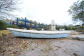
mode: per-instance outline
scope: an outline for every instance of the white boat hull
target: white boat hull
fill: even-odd
[[[64,32],[64,33],[62,31],[61,32],[56,32],[55,30],[54,32],[51,31],[51,32],[50,31],[32,31],[31,29],[29,32],[28,30],[23,30],[23,31],[22,30],[16,30],[16,29],[7,28],[8,30],[11,31],[12,34],[17,37],[28,37],[28,38],[63,38],[63,37],[69,37],[70,35],[69,32]],[[47,33],[48,32],[48,33]],[[50,33],[49,32],[50,32]]]

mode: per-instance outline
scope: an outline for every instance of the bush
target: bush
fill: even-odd
[[[0,21],[0,30],[6,29],[7,24],[3,21],[1,19]]]
[[[10,28],[20,28],[16,25],[8,25],[5,27]]]
[[[81,26],[76,30],[80,32],[84,32],[84,26]]]
[[[1,20],[0,21],[0,30],[3,30],[7,28],[20,28],[16,25],[11,25],[6,23],[5,21]]]

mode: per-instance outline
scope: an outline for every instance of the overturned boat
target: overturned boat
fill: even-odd
[[[7,28],[14,36],[18,37],[22,37],[35,38],[58,38],[69,37],[71,32],[72,31],[43,31],[31,30],[21,29],[11,28]]]

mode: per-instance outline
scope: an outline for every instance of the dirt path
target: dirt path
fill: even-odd
[[[10,35],[12,34],[8,35],[4,37],[0,38],[0,56],[84,56],[84,41],[73,40],[67,39],[35,39],[21,38],[16,38],[12,35]]]
[[[84,42],[84,41],[71,40],[65,39],[58,40],[56,39],[49,39],[43,40],[45,39],[38,39],[40,40],[33,39],[32,41],[31,39],[31,43],[29,47],[30,48],[27,48],[24,52],[23,51],[21,55],[18,56],[84,56],[84,52],[83,54],[84,48],[84,44],[83,46]]]

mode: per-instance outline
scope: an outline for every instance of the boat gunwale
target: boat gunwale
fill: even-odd
[[[58,32],[54,33],[41,33],[37,32],[39,33],[35,32],[28,32],[28,29],[27,31],[23,31],[19,30],[21,31],[13,29],[9,29],[7,30],[18,32],[26,33],[37,34],[45,34],[50,35],[61,34],[70,34],[68,33],[56,33]]]

